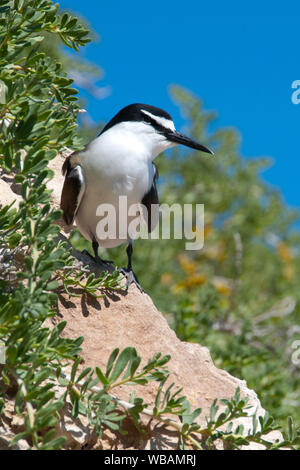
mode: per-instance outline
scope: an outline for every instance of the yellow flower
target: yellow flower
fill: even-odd
[[[290,249],[286,243],[282,242],[277,244],[277,251],[279,255],[279,256],[283,262],[290,262],[293,258],[292,253]]]
[[[192,259],[185,255],[179,255],[178,259],[181,268],[186,274],[191,275],[195,273],[197,268],[196,264]]]
[[[283,274],[285,278],[289,281],[290,281],[294,278],[295,270],[294,272],[294,267],[290,265],[286,265],[283,270]]]
[[[186,279],[177,283],[176,288],[176,290],[181,290],[179,289],[185,288],[189,289],[203,285],[206,281],[206,276],[204,275],[192,275],[194,276],[190,276]]]
[[[213,282],[216,288],[219,293],[227,296],[231,295],[232,291],[232,281],[229,279],[228,279],[221,277],[214,277],[213,280]]]
[[[161,284],[166,285],[170,284],[172,280],[172,277],[170,273],[169,273],[166,272],[161,275]]]
[[[221,263],[224,261],[225,257],[225,251],[223,243],[216,243],[213,245],[205,247],[205,249],[204,253],[208,259],[211,259],[219,261]]]

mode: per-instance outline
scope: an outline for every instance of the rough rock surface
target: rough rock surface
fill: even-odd
[[[256,394],[253,390],[248,389],[245,381],[233,377],[225,371],[216,368],[212,361],[208,349],[198,344],[193,344],[180,341],[171,329],[163,315],[156,309],[150,297],[146,294],[141,294],[134,285],[126,295],[116,294],[97,300],[85,297],[79,298],[71,298],[61,293],[58,304],[58,314],[55,321],[66,320],[67,326],[63,335],[73,338],[84,335],[83,349],[82,354],[84,361],[83,368],[90,366],[99,366],[105,370],[106,363],[112,350],[118,346],[121,350],[128,346],[136,347],[138,354],[144,359],[142,365],[156,353],[171,354],[171,359],[167,366],[171,374],[168,381],[183,387],[183,393],[187,396],[192,408],[202,407],[202,413],[199,419],[200,424],[205,425],[205,416],[209,416],[209,409],[214,399],[230,398],[234,395],[236,388],[240,387],[242,395],[248,395],[251,407],[248,414],[252,414],[256,409],[260,415],[264,413]],[[148,431],[143,437],[132,428],[132,435],[112,439],[112,433],[106,433],[101,441],[96,444],[102,448],[111,448],[112,445],[118,449],[129,448],[175,448],[177,441],[176,434],[154,421],[150,426],[148,417],[144,423]],[[150,404],[149,408],[153,408],[157,387],[154,382],[145,387],[136,387],[137,395],[143,397],[144,401]],[[128,386],[121,386],[113,392],[118,398],[128,401],[132,388]],[[236,424],[243,423],[245,430],[251,429],[252,423],[251,418],[241,418]],[[260,448],[260,445],[252,445],[251,448]],[[278,433],[274,433],[273,438],[279,437]]]
[[[158,352],[171,355],[171,359],[167,366],[170,372],[170,381],[182,386],[193,408],[201,406],[203,413],[203,417],[208,414],[210,406],[214,398],[228,398],[234,395],[235,391],[238,386],[252,398],[253,403],[259,404],[255,393],[247,389],[246,383],[233,377],[226,372],[215,367],[210,356],[208,349],[197,344],[182,342],[178,339],[164,317],[155,307],[150,297],[146,294],[141,294],[136,287],[132,286],[127,295],[115,295],[97,300],[84,296],[80,298],[70,298],[65,294],[60,294],[57,319],[67,321],[67,326],[64,332],[65,336],[73,338],[84,335],[83,349],[84,367],[97,365],[105,369],[107,361],[112,350],[117,347],[121,350],[128,346],[133,346],[145,362]],[[138,388],[147,402],[154,404],[153,397],[156,387],[153,382],[150,386]],[[126,400],[129,396],[131,388],[123,386],[117,393],[118,397]]]
[[[94,299],[84,294],[80,297],[70,297],[60,290],[56,318],[52,319],[51,325],[65,319],[68,323],[63,335],[73,338],[84,335],[82,355],[84,362],[81,367],[96,366],[105,367],[109,356],[113,349],[117,347],[121,349],[133,345],[143,360],[142,365],[157,352],[172,355],[168,367],[171,376],[168,380],[183,388],[183,393],[187,396],[192,408],[201,407],[200,423],[204,424],[214,398],[229,398],[233,396],[237,387],[241,388],[241,393],[248,396],[252,407],[249,411],[250,415],[257,409],[259,414],[265,414],[254,391],[247,388],[246,382],[232,376],[226,372],[215,367],[210,356],[208,349],[200,345],[181,342],[172,331],[163,315],[157,310],[149,296],[142,293],[133,285],[127,293],[114,293],[100,299]],[[146,419],[144,424],[147,432],[143,434],[138,433],[130,421],[126,422],[128,432],[126,436],[115,435],[109,431],[105,432],[101,440],[97,439],[93,431],[84,420],[73,421],[66,410],[57,433],[67,435],[67,447],[77,449],[81,448],[110,449],[174,448],[177,442],[176,433],[160,423]],[[60,156],[51,162],[50,167],[55,171],[55,177],[49,186],[53,191],[53,204],[58,208],[63,179],[60,172],[64,156]],[[0,204],[7,204],[18,197],[11,183],[3,178],[0,182]],[[146,387],[138,387],[137,392],[151,408],[154,404],[157,384],[153,383]],[[121,386],[114,391],[117,397],[128,401],[132,387]],[[92,269],[93,265],[88,257],[74,250],[74,255],[85,265],[89,263]],[[251,418],[241,418],[246,429],[251,428]],[[0,449],[5,447],[5,439],[0,440]],[[251,449],[262,448],[258,445],[252,445]],[[68,228],[61,224],[63,231]],[[12,419],[12,415],[7,420],[8,424]],[[279,435],[274,433],[272,439]]]

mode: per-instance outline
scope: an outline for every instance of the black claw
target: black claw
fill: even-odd
[[[126,277],[126,286],[127,290],[129,289],[130,285],[134,283],[137,287],[141,293],[145,293],[145,291],[141,285],[140,284],[133,270],[131,269],[122,268],[118,271]]]

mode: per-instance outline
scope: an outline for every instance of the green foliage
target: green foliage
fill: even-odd
[[[264,416],[252,415],[252,426],[245,434],[243,425],[237,425],[234,430],[234,420],[249,416],[248,397],[240,398],[240,389],[237,389],[234,398],[221,400],[219,406],[216,399],[212,404],[209,416],[206,420],[206,427],[201,427],[196,421],[203,411],[199,408],[191,411],[189,403],[185,396],[180,395],[182,388],[178,388],[172,393],[174,383],[166,386],[169,375],[166,365],[171,357],[157,354],[151,359],[138,371],[141,362],[141,358],[133,347],[128,347],[120,352],[118,348],[112,352],[108,360],[105,373],[97,366],[94,373],[89,367],[79,373],[80,358],[74,362],[70,377],[59,378],[60,384],[66,387],[72,406],[72,412],[74,419],[80,415],[87,416],[100,438],[105,427],[122,434],[128,432],[122,427],[125,417],[130,416],[139,431],[144,432],[141,422],[143,414],[174,428],[178,434],[178,449],[185,449],[186,443],[198,449],[213,449],[222,441],[226,449],[238,449],[242,446],[247,446],[254,442],[264,445],[268,449],[278,449],[282,447],[299,448],[300,440],[300,434],[295,430],[291,419],[289,419],[289,429],[285,434],[285,438],[274,442],[268,441],[265,435],[278,428],[267,412]],[[115,397],[111,392],[115,388],[124,385],[147,385],[151,381],[159,382],[155,402],[155,407],[151,410],[142,398],[132,396],[130,402],[126,402]],[[179,420],[170,419],[170,416],[179,418]]]
[[[73,266],[73,260],[69,258],[62,270],[57,270],[55,278],[60,279],[66,292],[68,293],[70,297],[82,297],[83,292],[95,298],[105,297],[105,293],[100,293],[102,290],[119,291],[125,290],[120,287],[120,273],[116,268],[111,274],[105,271],[96,277],[94,273],[90,273],[89,267],[81,268],[79,271],[78,268]],[[78,289],[79,293],[75,293]]]
[[[62,366],[74,360],[80,349],[83,338],[72,340],[59,337],[66,324],[62,323],[52,330],[43,326],[46,318],[55,314],[57,278],[62,277],[64,286],[83,287],[89,295],[96,295],[100,287],[118,288],[117,274],[103,276],[97,279],[91,274],[81,286],[82,277],[78,273],[65,243],[57,240],[59,229],[54,223],[61,213],[52,209],[46,184],[53,175],[46,165],[60,151],[66,147],[79,149],[82,145],[77,136],[76,116],[79,108],[72,83],[58,62],[40,50],[46,32],[60,38],[66,46],[76,49],[88,42],[88,31],[74,18],[67,14],[61,16],[57,14],[58,6],[49,1],[7,1],[3,0],[0,12],[0,75],[1,97],[0,120],[0,161],[2,174],[14,175],[15,182],[19,185],[22,198],[18,212],[10,206],[1,207],[0,213],[0,342],[5,348],[6,363],[1,366],[2,387],[1,394],[2,412],[5,408],[5,389],[16,389],[15,411],[24,417],[24,436],[30,436],[33,446],[37,448],[60,448],[64,439],[53,437],[53,429],[59,418],[59,412],[64,404],[64,399],[56,397],[53,391],[57,374]]]

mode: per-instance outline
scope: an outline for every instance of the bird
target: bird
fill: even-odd
[[[159,203],[157,188],[158,170],[154,162],[155,158],[164,151],[179,144],[207,153],[214,154],[209,148],[177,131],[172,118],[169,113],[155,106],[139,103],[135,103],[122,108],[104,127],[98,136],[93,140],[82,150],[73,152],[63,163],[62,172],[65,177],[61,195],[61,206],[64,221],[69,225],[75,223],[84,238],[91,242],[95,261],[106,267],[111,261],[101,259],[98,253],[99,246],[105,248],[112,248],[125,243],[128,262],[127,267],[121,271],[127,278],[127,288],[134,282],[140,291],[144,292],[134,272],[132,264],[133,246],[133,240],[128,232],[121,237],[118,231],[118,224],[120,213],[120,196],[127,197],[128,206],[135,204],[141,204],[147,209],[147,213],[144,217],[149,234],[154,230],[159,220],[158,209],[151,212],[151,205],[157,208]],[[99,217],[97,210],[101,204],[110,205],[116,210],[116,230],[104,237],[99,235],[97,228]],[[129,224],[130,217],[128,215],[127,220]]]

